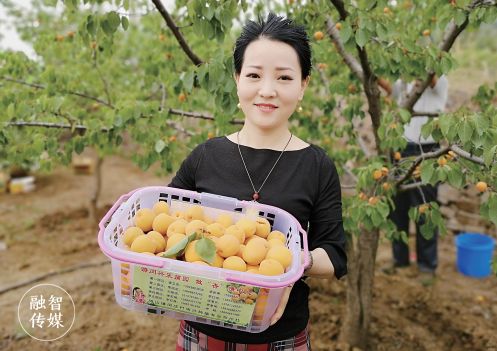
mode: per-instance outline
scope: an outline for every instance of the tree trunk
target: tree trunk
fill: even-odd
[[[379,233],[377,229],[373,231],[363,233],[357,238],[351,237],[348,247],[348,258],[347,293],[346,312],[339,339],[353,347],[357,347],[364,350],[367,349],[368,344],[369,330],[371,319],[372,295],[374,279],[374,273],[376,254],[378,245]]]
[[[94,223],[98,223],[99,219],[97,216],[97,205],[101,190],[102,176],[102,169],[103,157],[98,156],[97,161],[95,167],[95,180],[92,197],[91,197],[89,209],[90,211],[90,220]]]

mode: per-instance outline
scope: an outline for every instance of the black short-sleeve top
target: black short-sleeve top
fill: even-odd
[[[336,167],[324,150],[316,145],[311,144],[303,149],[285,151],[260,192],[259,202],[265,204],[278,207],[292,214],[308,232],[309,249],[322,248],[326,251],[335,269],[335,276],[339,279],[347,273],[347,261],[345,249],[345,238],[342,219],[341,190]],[[223,136],[210,139],[196,147],[184,161],[168,186],[201,192],[206,192],[250,201],[254,192],[240,156],[237,144]],[[295,283],[283,316],[277,323],[260,333],[250,333],[198,323],[188,322],[201,332],[222,340],[241,343],[266,343],[289,338],[296,335],[306,327],[309,317],[308,300],[309,288],[302,278]],[[282,152],[270,149],[258,149],[240,145],[240,149],[255,187],[259,188]]]

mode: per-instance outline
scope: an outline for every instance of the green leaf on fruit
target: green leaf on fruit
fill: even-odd
[[[194,232],[183,239],[175,245],[166,251],[162,256],[162,257],[169,258],[174,258],[183,255],[185,249],[187,245],[191,242],[196,239],[198,233]]]
[[[213,240],[212,240],[208,238],[203,238],[199,240],[198,240],[195,245],[195,250],[196,252],[202,259],[210,264],[213,264],[215,258],[216,252],[216,246]]]

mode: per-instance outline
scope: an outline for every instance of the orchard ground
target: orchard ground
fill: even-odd
[[[58,275],[0,294],[0,349],[7,351],[22,350],[38,351],[45,350],[83,350],[96,351],[173,350],[179,322],[169,318],[128,311],[115,304],[110,264],[80,269]],[[497,335],[494,330],[497,323],[497,281],[495,277],[478,280],[462,276],[456,270],[455,263],[456,255],[451,234],[440,240],[440,265],[436,279],[432,285],[424,286],[413,268],[409,268],[392,275],[385,274],[381,269],[390,263],[391,255],[389,242],[382,243],[378,253],[373,312],[371,350],[497,350]],[[88,220],[86,207],[93,184],[94,176],[76,175],[68,168],[59,168],[49,175],[38,176],[36,192],[23,195],[1,195],[0,200],[1,240],[6,241],[8,248],[0,253],[2,271],[0,289],[22,282],[46,273],[80,265],[84,263],[106,261],[97,244],[97,228]],[[40,283],[58,284],[70,293],[76,304],[76,320],[70,332],[63,338],[49,344],[32,339],[23,333],[17,322],[17,305],[23,294],[31,287]],[[311,302],[311,337],[314,350],[347,350],[346,345],[337,344],[338,331],[343,320],[346,281],[336,282],[309,280],[312,287]],[[121,194],[145,185],[166,185],[168,179],[155,176],[153,171],[144,173],[128,160],[115,156],[106,159],[103,165],[103,177],[100,218]]]

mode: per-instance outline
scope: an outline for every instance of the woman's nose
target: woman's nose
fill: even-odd
[[[259,91],[259,95],[262,97],[268,97],[275,96],[276,94],[272,80],[268,79],[267,79],[265,80],[264,80],[261,87]]]

